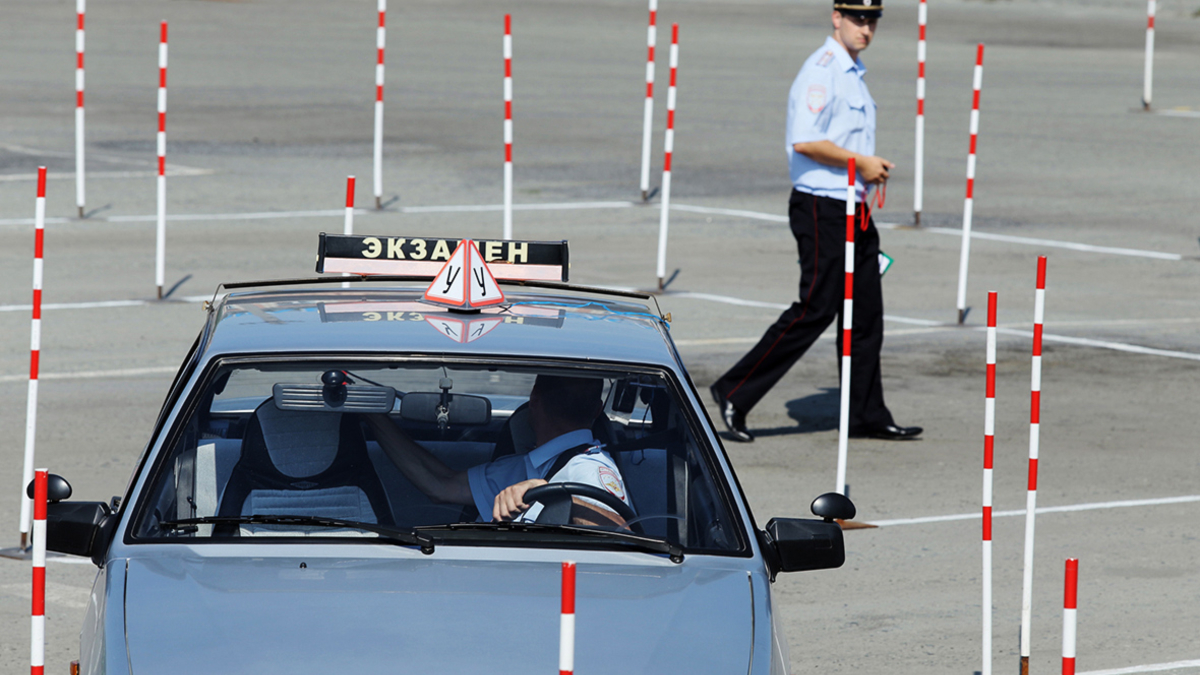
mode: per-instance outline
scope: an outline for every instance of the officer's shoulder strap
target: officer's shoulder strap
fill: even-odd
[[[543,477],[548,481],[562,471],[569,462],[576,457],[586,453],[593,448],[598,446],[592,443],[586,443],[566,450],[559,454],[555,461],[547,472]]]

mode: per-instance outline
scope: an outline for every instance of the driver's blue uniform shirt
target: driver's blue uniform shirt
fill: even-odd
[[[490,520],[496,496],[506,488],[521,481],[540,478],[548,480],[554,477],[546,475],[562,452],[584,445],[594,446],[588,452],[573,459],[558,475],[570,473],[569,480],[592,484],[607,490],[627,502],[628,498],[613,461],[609,455],[601,450],[601,442],[595,439],[590,429],[579,429],[559,436],[523,455],[510,455],[468,469],[467,476],[473,500],[482,520]],[[541,504],[535,504],[520,520],[534,520],[541,509]],[[596,465],[591,472],[577,465],[584,462]]]
[[[808,57],[791,87],[788,104],[786,142],[791,180],[796,190],[842,201],[846,200],[847,170],[822,164],[795,151],[794,144],[827,140],[844,149],[864,155],[875,156],[876,105],[869,93],[863,77],[867,71],[860,59],[851,59],[846,49],[830,36],[820,48]],[[856,201],[863,201],[866,186],[856,177]]]

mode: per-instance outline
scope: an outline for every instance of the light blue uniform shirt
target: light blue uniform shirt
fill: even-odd
[[[827,140],[851,152],[874,156],[875,149],[876,105],[863,79],[867,71],[861,60],[851,59],[847,51],[830,36],[822,47],[807,58],[793,84],[789,95],[786,137],[791,181],[798,191],[845,201],[847,186],[847,170],[819,163],[795,151],[793,144]],[[856,201],[864,200],[865,188],[860,177],[856,177]]]
[[[551,478],[545,475],[562,452],[585,444],[599,446],[600,442],[595,439],[590,429],[579,429],[559,436],[523,455],[508,455],[491,462],[471,467],[467,473],[470,488],[474,502],[482,520],[487,521],[491,520],[496,495],[513,484],[534,478],[547,479]]]

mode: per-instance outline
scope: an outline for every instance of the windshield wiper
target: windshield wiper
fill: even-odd
[[[456,531],[523,532],[564,533],[598,539],[605,539],[630,545],[643,551],[668,554],[672,562],[681,563],[684,558],[683,548],[677,544],[663,539],[636,534],[619,530],[600,529],[570,525],[515,522],[464,522],[433,526],[422,526],[414,529],[421,532],[444,530]]]
[[[182,519],[161,522],[159,526],[169,529],[179,529],[202,524],[225,525],[257,524],[270,525],[290,525],[311,526],[346,529],[358,529],[378,534],[382,537],[395,543],[420,547],[423,553],[432,554],[434,550],[434,541],[428,536],[411,529],[397,528],[375,524],[329,517],[294,515],[248,515],[246,516],[212,516]]]

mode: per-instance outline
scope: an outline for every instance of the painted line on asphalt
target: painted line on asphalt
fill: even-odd
[[[58,380],[89,379],[123,377],[134,377],[146,375],[173,374],[178,371],[178,366],[161,366],[157,367],[148,367],[124,369],[84,371],[58,373],[39,373],[39,380]],[[0,383],[17,382],[24,382],[29,379],[29,375],[6,375],[0,377]]]
[[[1043,514],[1154,506],[1200,502],[1200,495],[1161,498],[1088,503],[1053,507],[1037,507],[1034,514]],[[884,527],[973,520],[980,520],[982,516],[981,512],[900,519],[874,520],[869,523],[879,527]],[[1013,517],[1025,515],[1026,509],[993,512],[993,517]]]
[[[1044,341],[1105,349],[1138,354],[1200,361],[1200,353],[1160,349],[1112,341],[1083,338],[1044,333],[1042,337]],[[784,310],[791,305],[747,300],[733,297],[713,294],[685,292],[667,292],[664,296],[704,300],[739,306],[756,307]],[[979,332],[985,331],[986,327],[974,326],[962,326],[933,320],[914,318],[885,314],[884,319],[891,322],[949,330],[959,330],[964,329]],[[997,328],[998,333],[1032,339],[1033,332],[1008,328]]]
[[[1186,259],[1182,254],[1117,247],[1097,246],[1083,243],[988,233],[972,231],[972,238],[1094,253],[1140,257],[1176,261]],[[345,210],[323,209],[315,210],[202,214],[167,214],[167,221],[182,222],[340,217]],[[454,205],[412,206],[391,210],[355,209],[355,215],[368,216],[389,214],[496,212],[502,211],[504,205],[496,204]],[[532,203],[512,205],[514,210],[530,211],[609,209],[631,208],[639,205],[629,201],[595,201],[590,202]],[[777,223],[788,223],[787,216],[754,211],[680,204],[673,204],[670,208],[674,211],[738,217]],[[880,222],[876,225],[881,229],[900,229],[961,237],[961,229],[930,227],[913,228],[894,223]],[[97,216],[86,220],[93,222],[123,223],[130,222],[155,222],[156,215]],[[0,219],[0,225],[33,225],[33,218]],[[49,216],[44,222],[51,224],[82,222],[77,219]],[[198,175],[208,170],[177,167],[178,175]],[[0,180],[13,180],[26,178],[0,176]]]
[[[1173,108],[1175,109],[1155,110],[1150,111],[1153,114],[1170,117],[1200,118],[1200,111],[1189,109],[1191,108]]]
[[[1099,246],[1065,241],[995,234],[976,231],[972,231],[972,239],[989,240],[1071,250],[1084,252],[1139,257],[1175,261],[1184,260],[1184,255],[1154,251],[1114,247]],[[932,233],[956,236],[961,238],[961,230],[952,228],[930,227],[923,227],[916,231],[927,231]],[[888,224],[893,226],[885,229],[895,229],[900,226]]]
[[[343,218],[346,209],[321,209],[317,210],[305,210],[192,214],[168,214],[165,220],[173,222],[189,222],[294,219],[307,218]],[[503,205],[496,204],[478,205],[412,206],[389,210],[381,210],[361,208],[353,210],[355,215],[367,217],[398,214],[498,212],[503,210]],[[632,201],[605,201],[601,202],[574,202],[513,204],[513,210],[520,211],[586,210],[597,209],[621,209],[636,206]],[[118,215],[114,216],[94,216],[83,221],[75,218],[47,217],[44,221],[48,224],[58,224],[92,222],[121,223],[148,223],[156,221],[157,215]],[[0,219],[0,225],[30,225],[35,222],[32,218]]]
[[[1074,242],[988,233],[973,230],[971,235],[973,239],[987,240],[1071,250],[1082,252],[1142,257],[1154,259],[1177,261],[1185,259],[1183,255],[1163,252],[1115,247],[1106,247]],[[788,223],[788,217],[779,215],[745,210],[726,209],[677,204],[673,204],[670,209],[698,213],[733,216],[778,223]],[[877,228],[893,230],[902,229],[914,232],[923,232],[961,237],[961,229],[934,227],[924,227],[916,228],[895,223],[877,222]]]
[[[154,300],[120,300],[65,303],[47,303],[42,305],[42,311],[73,309],[89,309],[130,307],[160,304],[169,304],[173,302],[182,302],[191,303],[200,302],[211,299],[211,294],[201,296],[186,296],[173,300],[162,301]],[[32,311],[32,304],[13,304],[11,305],[0,305],[0,312]]]
[[[673,341],[680,347],[701,346],[734,344],[755,344],[762,338],[758,337],[741,337],[694,339],[682,339]],[[951,328],[933,327],[935,328],[920,328],[893,330],[887,332],[888,337],[898,336],[924,334],[946,330]],[[835,339],[838,330],[832,326],[817,338],[823,340]]]
[[[669,209],[679,211],[705,214],[733,216],[779,223],[789,223],[788,217],[774,214],[745,210],[708,207],[680,204],[672,204]]]
[[[1112,341],[1067,336],[1045,333],[1042,340],[1145,355],[1200,361],[1200,354],[1196,353],[1160,349]],[[741,306],[782,310],[788,308],[788,304],[757,301],[715,294],[692,292],[667,292],[665,296],[701,300]],[[43,310],[110,308],[139,306],[158,304],[157,300],[118,300],[74,303],[52,303],[43,305]],[[885,321],[945,330],[960,329],[964,327],[933,320],[906,317],[884,314]],[[1016,329],[998,328],[998,333],[1020,337],[1032,338],[1033,332]],[[32,305],[25,304],[0,305],[0,312],[31,311]],[[198,302],[208,300],[211,296],[183,296],[179,301],[188,302]],[[984,331],[983,327],[971,326],[967,330]]]
[[[1076,675],[1125,675],[1137,673],[1159,672],[1189,668],[1200,668],[1200,659],[1189,660],[1155,664],[1150,664],[1120,668],[1088,671],[1081,672]]]

